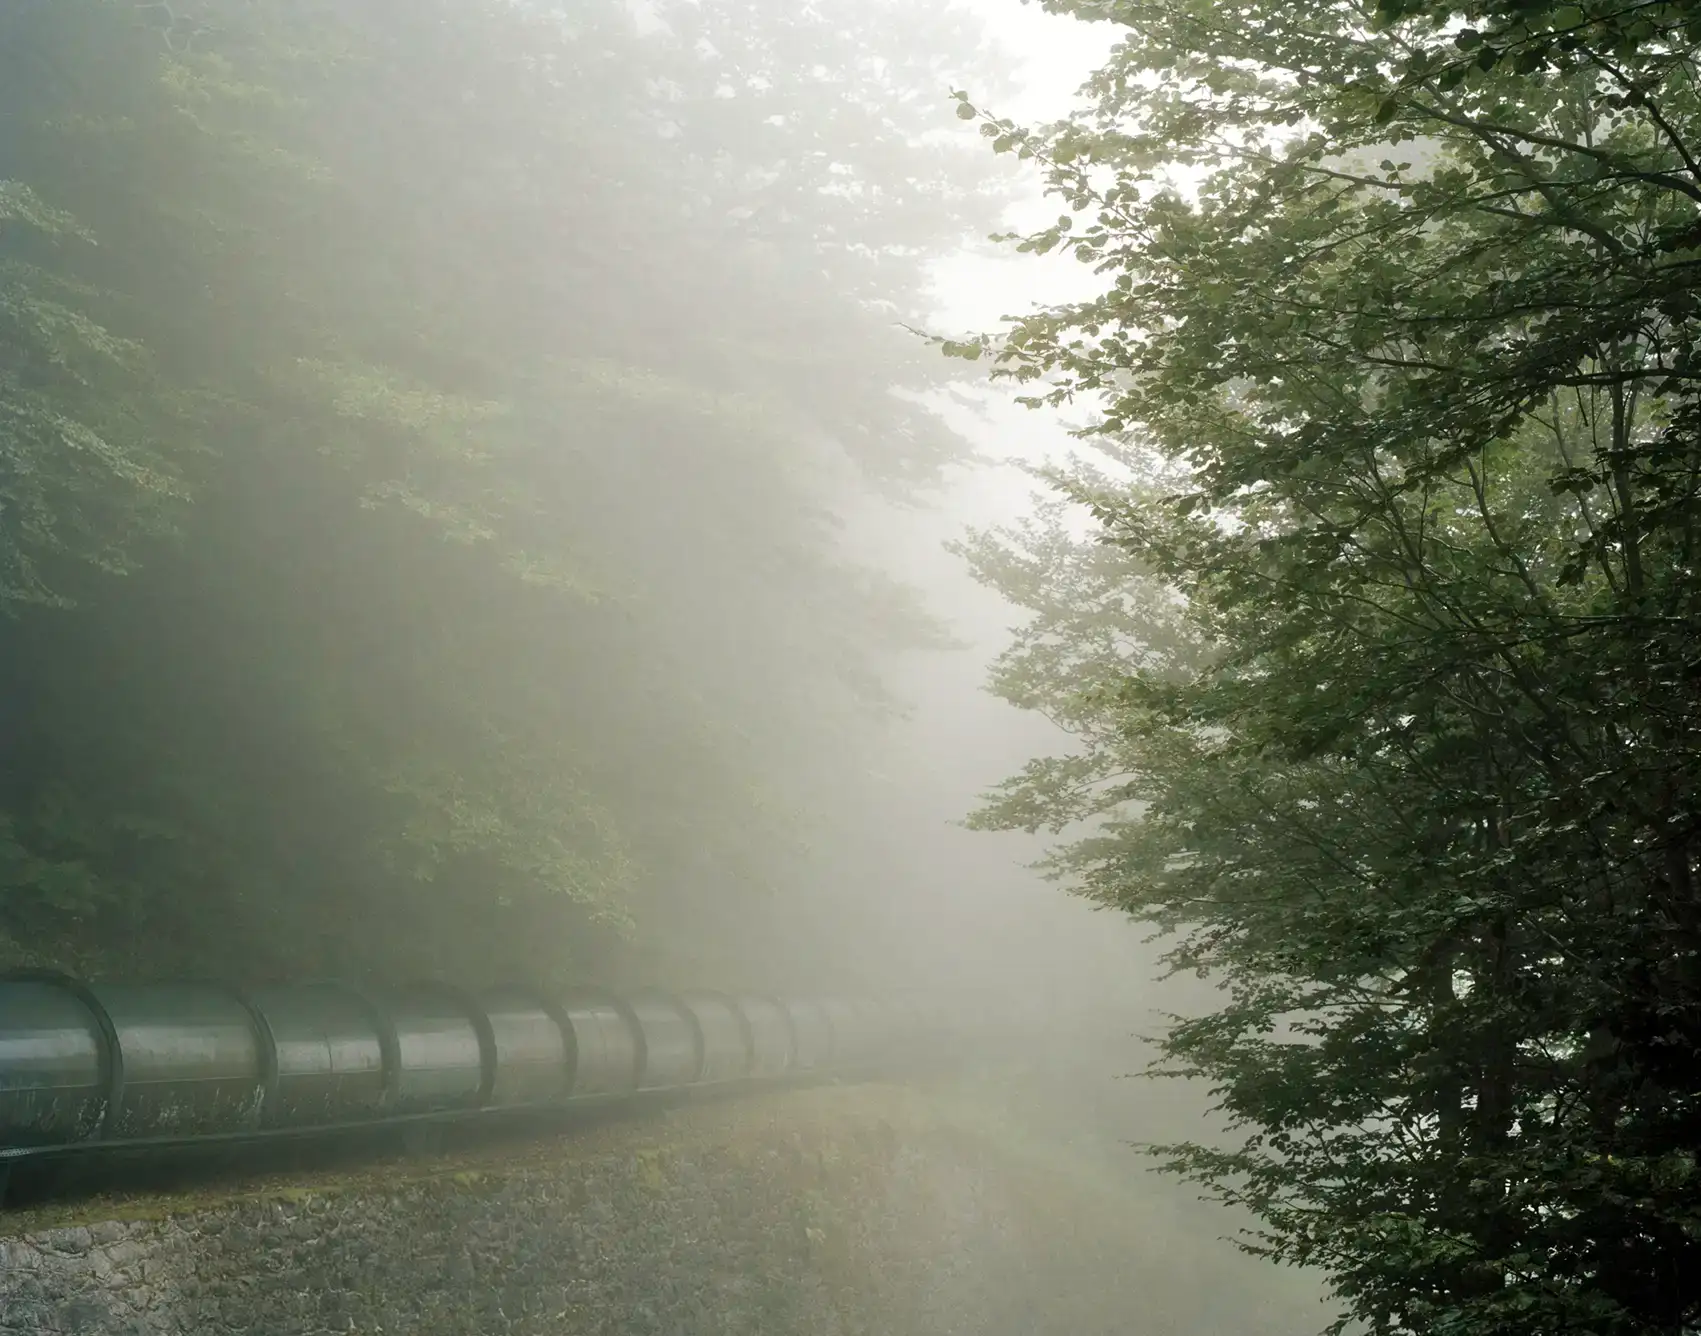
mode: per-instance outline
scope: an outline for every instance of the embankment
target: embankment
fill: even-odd
[[[975,1119],[939,1096],[881,1087],[826,1087],[677,1110],[656,1121],[364,1170],[203,1185],[170,1193],[48,1206],[0,1217],[0,1334],[317,1336],[321,1333],[719,1336],[1093,1336],[1097,1333],[1305,1336],[1325,1320],[1309,1291],[1234,1255],[1153,1184],[1150,1194]]]

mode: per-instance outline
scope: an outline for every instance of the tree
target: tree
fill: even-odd
[[[1088,639],[1084,614],[1103,603],[1105,557],[1091,544],[1057,550],[1020,533],[979,539],[980,573],[1050,621],[1064,650],[1018,649],[996,686],[1014,701],[1046,707],[1082,736],[1080,751],[1012,780],[979,819],[1032,829],[1095,821],[1057,860],[1082,892],[1178,934],[1171,963],[1217,976],[1228,996],[1215,1014],[1176,1021],[1165,1042],[1171,1069],[1210,1078],[1244,1145],[1161,1147],[1167,1163],[1260,1215],[1251,1250],[1328,1270],[1345,1313],[1377,1332],[1684,1332],[1701,1316],[1696,1149],[1701,1143],[1701,901],[1696,897],[1701,651],[1697,274],[1701,274],[1701,120],[1694,13],[1688,6],[1398,6],[1054,2],[1048,9],[1125,24],[1128,32],[1074,120],[1035,131],[982,115],[995,147],[1036,161],[1070,211],[1019,248],[1069,251],[1107,277],[1098,298],[1010,319],[1001,335],[940,342],[1034,388],[1027,403],[1096,402],[1103,412],[1082,434],[1143,471],[1054,475],[1061,495],[1088,508],[1137,602],[1142,653]]]
[[[827,466],[909,491],[960,448],[912,403],[945,375],[874,303],[909,305],[927,255],[950,246],[985,197],[984,163],[911,143],[928,74],[923,8],[896,7],[878,30],[778,7],[725,16],[663,5],[645,29],[625,4],[406,3],[258,5],[242,0],[78,0],[6,6],[0,17],[1,174],[38,219],[71,219],[94,240],[43,257],[35,289],[77,291],[88,333],[133,351],[124,392],[64,374],[41,389],[68,421],[121,420],[134,459],[161,458],[157,499],[126,473],[99,477],[101,504],[165,512],[121,580],[105,569],[58,567],[48,591],[64,605],[1,624],[0,952],[97,970],[439,973],[467,979],[606,975],[627,949],[740,944],[759,889],[811,896],[832,874],[805,839],[845,824],[884,710],[880,654],[940,637],[913,597],[837,554]],[[720,84],[858,41],[892,55],[841,86],[787,87],[786,122],[766,143],[707,118],[746,110]],[[764,191],[782,205],[759,233],[709,225]],[[823,188],[829,176],[860,186],[872,161],[904,183],[884,194]],[[73,496],[64,487],[42,502],[68,530]],[[683,97],[697,99],[684,135],[667,129]]]
[[[52,254],[59,249],[91,245],[93,238],[70,216],[48,205],[23,181],[0,179],[0,338],[11,353],[0,377],[0,611],[57,599],[47,567],[77,561],[115,572],[128,568],[135,539],[161,532],[182,489],[175,469],[155,448],[146,424],[166,407],[149,400],[138,348],[111,333],[82,308],[86,294],[52,270]]]

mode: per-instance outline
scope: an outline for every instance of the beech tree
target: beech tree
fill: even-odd
[[[855,866],[820,851],[870,845],[871,764],[893,712],[882,656],[943,638],[913,592],[844,556],[832,512],[847,483],[911,494],[964,447],[915,401],[950,371],[893,323],[920,302],[927,260],[983,227],[997,172],[969,143],[919,143],[925,128],[954,128],[946,89],[979,54],[940,6],[648,5],[447,0],[172,0],[24,0],[0,5],[0,918],[0,962],[161,974],[346,972],[586,979],[644,956],[652,972],[680,984],[755,977],[752,922],[772,903],[842,894]]]
[[[1249,1250],[1327,1271],[1348,1322],[1382,1333],[1683,1333],[1701,1320],[1701,906],[1696,884],[1701,794],[1701,360],[1701,99],[1696,80],[1701,23],[1693,6],[1047,0],[1050,11],[1115,22],[1127,31],[1070,121],[1028,129],[960,102],[998,148],[1034,162],[1068,211],[1016,248],[1071,253],[1104,278],[1097,297],[1009,317],[1000,332],[941,343],[1022,386],[1026,403],[1094,407],[1080,439],[1112,462],[1050,473],[1058,497],[1092,516],[1086,539],[1057,526],[979,535],[967,546],[981,577],[1036,614],[994,678],[997,691],[1070,727],[1080,745],[1011,779],[976,818],[983,825],[1072,831],[1053,864],[1082,893],[1171,933],[1171,964],[1218,978],[1223,1006],[1168,1030],[1165,1069],[1209,1079],[1240,1145],[1156,1147],[1166,1165],[1257,1213]]]

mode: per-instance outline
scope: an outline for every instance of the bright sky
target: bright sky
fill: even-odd
[[[1024,119],[1050,119],[1064,114],[1071,105],[1075,89],[1102,63],[1120,29],[1108,23],[1086,23],[1045,13],[1038,4],[1015,0],[956,0],[959,7],[979,16],[996,38],[1017,57],[1026,89],[1006,113]]]
[[[947,584],[969,605],[982,596],[938,545],[967,527],[1008,522],[1029,512],[1035,483],[1013,465],[1060,459],[1073,445],[1056,415],[1024,409],[1011,402],[1015,391],[1006,386],[993,390],[984,417],[952,404],[942,414],[985,457],[1002,463],[959,471],[940,507],[923,521],[914,516],[906,538],[897,531],[883,532],[877,543],[901,567]],[[1104,62],[1120,28],[1055,16],[1023,0],[954,0],[979,18],[1008,54],[1019,88],[1013,97],[987,109],[1029,124],[1061,118],[1074,107],[1076,89]],[[931,321],[940,332],[961,333],[995,330],[1002,315],[1088,295],[1104,281],[1072,259],[1058,255],[1040,257],[1007,251],[1003,256],[967,252],[934,265],[936,307]],[[1039,169],[1023,163],[1033,190],[1013,208],[1005,226],[1021,229],[1040,226],[1060,210],[1044,199]],[[982,614],[1006,623],[1007,615],[992,595]]]
[[[1038,5],[1017,0],[955,0],[960,7],[977,15],[1012,60],[1021,89],[1013,99],[990,109],[1025,123],[1049,121],[1066,115],[1075,105],[1075,91],[1102,64],[1121,29],[1106,23],[1087,23],[1046,13]],[[1024,311],[1037,302],[1052,302],[1086,294],[1098,280],[1071,259],[1012,255],[1003,261],[971,254],[936,266],[937,289],[941,300],[940,320],[943,325],[968,329],[992,328],[1002,314]],[[1011,216],[1014,226],[1038,226],[1055,212],[1045,203],[1034,171],[1035,190]]]

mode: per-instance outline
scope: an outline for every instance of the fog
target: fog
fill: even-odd
[[[96,441],[70,470],[16,468],[40,487],[1,503],[0,962],[106,976],[286,978],[322,974],[972,995],[1011,1037],[983,1095],[1124,1181],[1132,1211],[1173,1220],[1190,1285],[1226,1285],[1219,1330],[1305,1330],[1314,1313],[1216,1238],[1235,1224],[1149,1177],[1125,1142],[1196,1133],[1204,1092],[1130,1081],[1161,1012],[1198,1004],[1199,983],[1159,985],[1158,947],[1034,873],[1048,838],[964,829],[983,792],[1070,739],[984,690],[1017,614],[946,549],[961,533],[1025,514],[1033,484],[1018,468],[1066,454],[1068,422],[1020,409],[905,328],[961,333],[1091,284],[1076,265],[993,253],[986,232],[1046,216],[1035,180],[953,115],[951,87],[1017,117],[1061,115],[1107,38],[1012,0],[892,0],[522,3],[249,6],[233,0],[60,8],[55,0],[0,15],[0,186],[0,253],[32,267],[1,331],[32,369],[18,460],[66,422]]]

